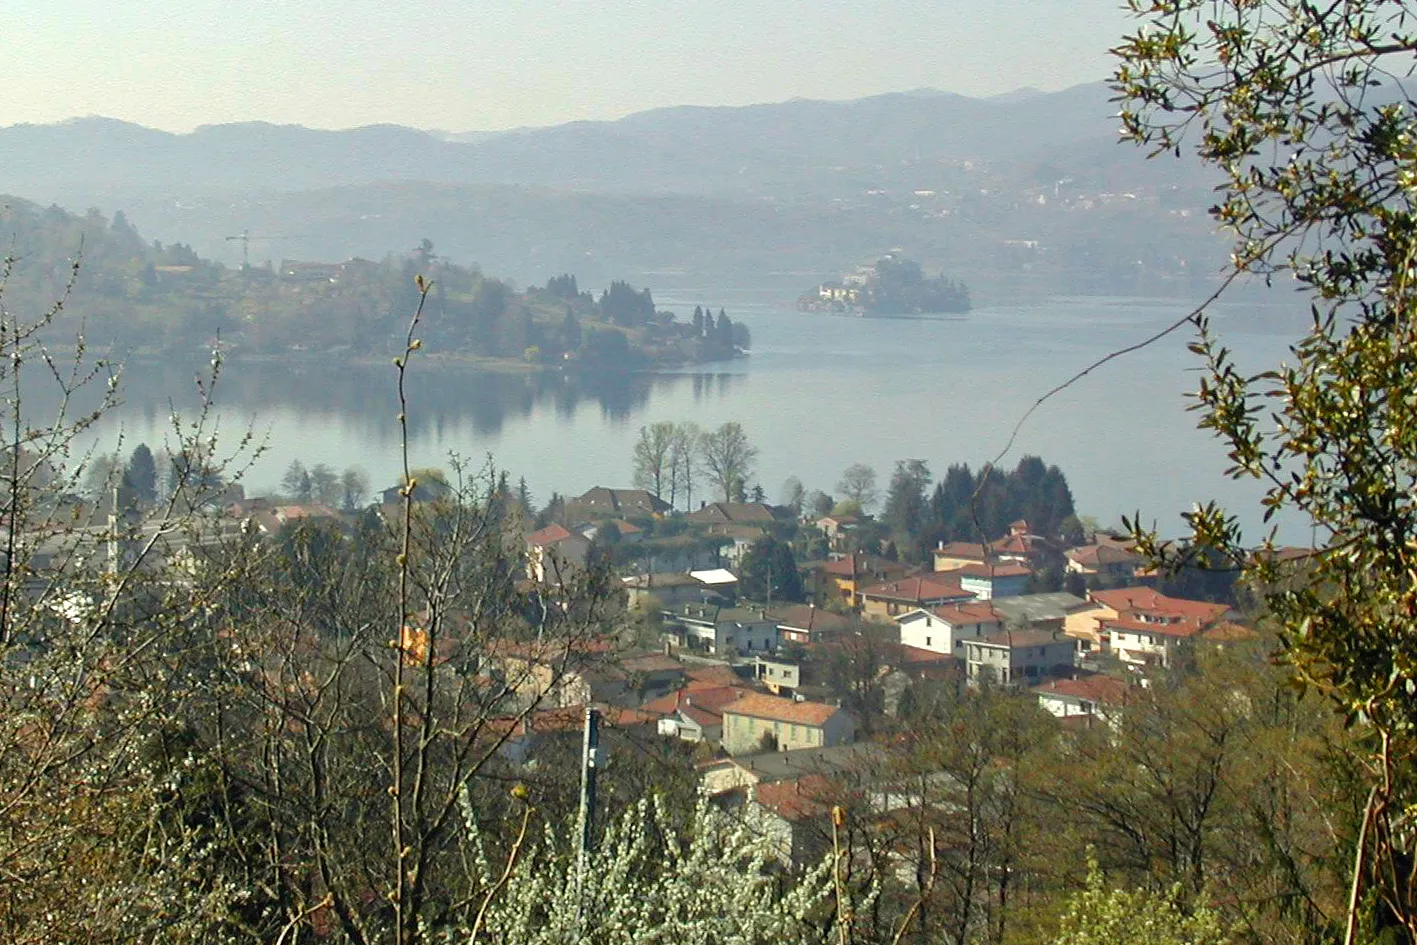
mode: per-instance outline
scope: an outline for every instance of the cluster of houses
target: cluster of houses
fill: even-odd
[[[1226,605],[1166,596],[1155,588],[1145,561],[1122,540],[1103,535],[1062,553],[1068,571],[1115,587],[1075,593],[1030,593],[1040,556],[1059,550],[1020,521],[990,544],[940,543],[926,568],[846,549],[801,566],[809,602],[789,603],[745,600],[735,570],[754,541],[802,527],[790,511],[758,503],[713,503],[680,515],[647,490],[596,488],[563,502],[555,521],[522,534],[526,586],[551,595],[591,563],[593,548],[610,544],[655,547],[619,578],[627,608],[648,617],[658,636],[628,649],[603,638],[557,647],[503,641],[482,655],[476,673],[504,691],[493,726],[508,764],[534,761],[545,740],[576,741],[588,705],[597,707],[609,729],[632,737],[692,744],[702,789],[781,839],[784,863],[805,856],[800,828],[830,809],[824,788],[849,769],[856,777],[883,749],[857,737],[867,721],[858,712],[898,713],[906,693],[918,685],[1007,686],[1027,693],[1065,725],[1105,723],[1153,667],[1172,667],[1191,646],[1228,643],[1249,634]],[[340,514],[328,507],[226,495],[223,521],[264,532]],[[831,547],[847,548],[853,520],[828,516],[811,523]],[[907,802],[883,780],[870,789],[882,809]],[[860,689],[879,692],[879,703],[862,705]],[[381,496],[386,504],[401,502],[398,489]],[[675,529],[656,526],[673,516]]]
[[[621,577],[628,606],[656,616],[660,647],[596,665],[594,680],[550,692],[508,749],[525,759],[538,736],[574,737],[585,705],[599,705],[609,721],[640,737],[674,739],[700,746],[698,774],[704,790],[781,839],[784,862],[801,862],[803,826],[830,808],[825,786],[881,754],[880,746],[856,740],[862,725],[840,675],[855,672],[884,695],[880,711],[897,712],[903,693],[923,681],[963,687],[1001,685],[1027,692],[1064,724],[1106,723],[1153,668],[1172,666],[1188,647],[1231,641],[1249,634],[1227,605],[1170,597],[1155,589],[1145,561],[1122,540],[1104,535],[1064,553],[1068,572],[1121,586],[1084,592],[1029,593],[1038,558],[1051,546],[1021,522],[990,544],[943,543],[934,549],[929,570],[854,551],[801,565],[812,601],[777,605],[743,599],[734,570],[745,548],[784,520],[783,511],[758,503],[716,503],[677,517],[719,549],[713,560],[677,560],[678,568],[638,569]],[[613,528],[618,542],[644,542],[646,531],[631,522],[671,515],[668,507],[646,491],[597,488],[565,503],[561,521],[526,534],[527,580],[555,585],[585,566],[597,535]],[[849,534],[852,521],[828,516],[812,524],[833,544]],[[873,793],[882,809],[908,802],[882,782]]]

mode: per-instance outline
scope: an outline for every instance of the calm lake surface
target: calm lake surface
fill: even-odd
[[[1000,454],[1014,425],[1040,395],[1109,351],[1134,343],[1185,313],[1181,304],[1115,299],[1063,299],[1040,305],[978,309],[963,320],[895,320],[803,315],[776,305],[729,297],[729,315],[751,327],[753,348],[750,358],[676,373],[608,380],[483,372],[414,362],[411,400],[412,454],[415,465],[445,465],[450,451],[478,464],[490,456],[515,479],[523,475],[539,504],[555,492],[577,494],[594,485],[629,486],[631,450],[641,424],[691,420],[705,427],[739,420],[760,450],[757,479],[775,502],[787,476],[830,492],[844,467],[859,461],[874,465],[884,485],[897,458],[924,458],[938,475],[956,461],[976,467]],[[1067,473],[1079,511],[1107,524],[1138,510],[1172,534],[1180,530],[1179,511],[1212,496],[1229,504],[1246,524],[1258,524],[1255,488],[1223,479],[1224,453],[1186,411],[1185,392],[1195,388],[1197,360],[1184,348],[1192,335],[1186,330],[1098,369],[1046,403],[1025,423],[1003,463],[1010,466],[1025,454],[1038,454]],[[248,494],[273,491],[291,460],[365,469],[377,489],[394,482],[399,468],[394,368],[228,364],[216,392],[223,440],[230,445],[248,427],[267,445],[246,476]],[[99,434],[109,444],[122,431],[125,452],[142,440],[155,447],[171,440],[170,411],[190,412],[195,404],[195,363],[187,371],[132,366],[125,375],[124,404],[106,421]],[[1276,363],[1305,323],[1303,307],[1230,306],[1215,309],[1215,325],[1244,368]],[[660,301],[685,318],[695,299]]]

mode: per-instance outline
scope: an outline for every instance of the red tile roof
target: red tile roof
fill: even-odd
[[[660,716],[670,715],[686,706],[690,706],[721,715],[724,708],[752,691],[741,687],[704,687],[706,688],[681,690],[647,702],[640,708],[644,711]]]
[[[1099,620],[1100,629],[1105,631],[1114,630],[1136,633],[1142,633],[1181,638],[1194,637],[1204,629],[1203,622],[1193,618],[1179,618],[1172,622],[1154,622],[1141,620],[1129,615],[1123,615],[1116,618]]]
[[[1107,544],[1090,544],[1069,549],[1064,553],[1068,559],[1082,566],[1095,567],[1113,564],[1140,564],[1144,559],[1125,548]]]
[[[758,693],[750,693],[723,708],[723,713],[758,718],[787,723],[814,726],[822,726],[841,709],[835,706],[812,702],[801,702]]]
[[[929,663],[952,663],[957,659],[952,655],[904,644],[897,644],[897,649],[900,654],[902,664],[911,665]]]
[[[756,784],[753,789],[754,802],[790,821],[805,819],[825,814],[832,807],[833,786],[825,776],[818,774],[809,774],[798,779]]]
[[[981,544],[962,542],[949,542],[934,548],[932,554],[936,557],[945,557],[965,559],[974,559],[982,562],[987,559],[986,548]]]
[[[553,523],[528,535],[526,540],[529,545],[536,547],[543,547],[555,544],[572,537],[572,533],[561,525]]]
[[[731,668],[721,665],[707,665],[705,666],[694,666],[686,668],[686,676],[692,681],[687,688],[703,687],[738,686],[743,682],[743,678],[737,675]]]
[[[971,563],[959,568],[936,573],[947,575],[957,575],[989,579],[1027,576],[1033,574],[1032,569],[1022,563],[1014,562],[996,562],[992,563]]]
[[[1073,679],[1058,679],[1034,688],[1033,692],[1043,695],[1055,694],[1110,705],[1120,705],[1126,701],[1133,687],[1125,681],[1100,674]]]
[[[1089,592],[1089,598],[1121,614],[1133,612],[1156,616],[1199,620],[1207,624],[1220,619],[1230,610],[1226,605],[1168,597],[1149,587],[1132,587],[1112,590],[1097,590]]]
[[[971,600],[975,596],[961,587],[957,578],[944,575],[933,574],[917,576],[871,586],[859,592],[864,598],[903,602],[924,606],[952,600]]]

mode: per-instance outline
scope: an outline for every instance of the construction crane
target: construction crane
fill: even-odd
[[[239,235],[226,236],[225,240],[229,242],[240,242],[242,246],[242,271],[249,271],[249,242],[254,241],[298,240],[309,238],[301,236],[279,236],[251,235],[248,230],[244,229]]]

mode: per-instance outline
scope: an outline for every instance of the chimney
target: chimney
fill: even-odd
[[[944,542],[942,538],[937,541],[937,550],[943,550],[944,546]]]

